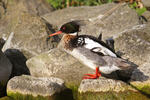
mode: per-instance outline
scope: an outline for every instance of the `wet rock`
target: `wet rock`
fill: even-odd
[[[83,80],[80,85],[79,90],[78,88],[79,94],[78,99],[83,100],[110,100],[114,99],[115,100],[119,100],[123,98],[125,98],[127,100],[133,99],[134,97],[134,100],[142,100],[140,99],[148,100],[149,98],[143,95],[138,91],[127,84],[121,81],[114,80],[110,79],[100,78],[101,79],[93,80]]]
[[[43,18],[51,24],[55,25],[53,26],[58,26],[58,28],[63,24],[72,20],[82,20],[81,22],[83,23],[81,28],[81,32],[78,33],[81,34],[87,34],[91,35],[96,36],[98,37],[101,32],[103,35],[103,39],[113,36],[113,35],[125,30],[128,28],[132,27],[139,24],[139,18],[136,12],[130,8],[125,4],[115,4],[111,3],[109,4],[105,4],[101,6],[87,7],[72,7],[56,11],[49,14],[44,15]],[[55,20],[56,19],[58,20]]]
[[[38,99],[41,98],[43,100],[56,100],[56,97],[54,96],[59,96],[59,92],[60,93],[65,89],[64,82],[63,80],[56,78],[52,77],[46,78],[43,77],[37,78],[36,77],[23,75],[24,76],[17,76],[13,78],[10,80],[9,81],[7,87],[7,95],[15,99],[20,98],[18,99],[22,100],[26,98],[27,100],[27,98],[34,99],[34,100],[38,98]]]

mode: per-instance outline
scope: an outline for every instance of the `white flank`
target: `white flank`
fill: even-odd
[[[98,51],[104,54],[104,55],[108,55],[113,57],[117,57],[116,54],[115,54],[110,50],[100,44],[95,41],[91,40],[93,39],[85,38],[85,46],[84,47],[88,49],[92,49],[96,47],[97,49],[99,46],[100,50],[99,48],[100,51]]]
[[[114,71],[119,70],[120,70],[117,66],[111,65],[113,66],[98,66],[94,64],[92,60],[90,60],[85,56],[80,53],[78,49],[75,49],[71,52],[67,52],[76,58],[82,63],[90,68],[95,70],[97,66],[98,67],[99,67],[100,72],[107,74],[109,74]]]
[[[107,74],[109,74],[114,71],[119,70],[121,69],[116,66],[112,65],[113,66],[99,66],[99,70],[104,73]]]
[[[97,66],[93,63],[94,62],[88,59],[87,58],[87,57],[81,54],[78,50],[79,49],[75,49],[71,52],[67,52],[76,58],[82,63],[87,66],[93,69],[95,69],[97,67],[99,66]]]

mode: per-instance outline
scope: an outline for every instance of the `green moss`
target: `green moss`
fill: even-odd
[[[74,100],[77,100],[78,96],[78,89],[79,85],[72,83],[68,83],[67,82],[66,87],[72,91],[72,95]]]
[[[90,92],[86,93],[82,93],[78,95],[78,99],[76,100],[148,100],[150,99],[138,92],[128,91],[127,91],[125,92],[120,92],[118,93],[114,92],[100,93],[92,93]]]
[[[0,99],[1,100],[14,100],[11,98],[6,96],[1,98]]]
[[[7,92],[8,96],[10,96],[10,97],[14,99],[12,100],[74,100],[72,95],[72,91],[68,89],[66,89],[60,93],[56,93],[55,95],[49,96],[44,96],[46,97],[42,96],[39,96],[39,95],[35,97],[31,95],[27,94],[28,95],[24,95],[19,93]]]
[[[7,92],[7,95],[11,97],[15,100],[53,100],[52,97],[47,97],[39,96],[39,95],[35,97],[31,95],[26,94],[28,95],[23,95],[19,93]]]
[[[138,90],[145,94],[150,96],[150,84],[132,84],[132,86],[136,88]]]

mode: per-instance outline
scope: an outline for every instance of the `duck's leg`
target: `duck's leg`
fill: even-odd
[[[96,79],[100,77],[101,75],[100,70],[99,72],[99,67],[96,67],[96,73],[94,74],[84,74],[87,75],[82,78],[84,79]]]

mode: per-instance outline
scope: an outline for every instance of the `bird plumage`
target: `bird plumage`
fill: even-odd
[[[87,66],[93,69],[96,69],[96,74],[93,75],[89,74],[87,74],[93,78],[98,78],[100,75],[100,73],[101,72],[105,74],[109,74],[114,71],[119,70],[125,70],[131,67],[131,65],[125,60],[121,58],[120,59],[111,47],[110,47],[105,43],[99,39],[92,36],[86,35],[78,35],[80,25],[73,21],[65,24],[61,27],[59,32],[53,33],[56,34],[65,33],[61,41],[63,45],[64,50],[76,58],[81,62]],[[90,77],[84,77],[86,78],[90,78]],[[98,70],[100,70],[101,71],[99,72]],[[50,35],[53,36],[53,35],[54,34]]]

